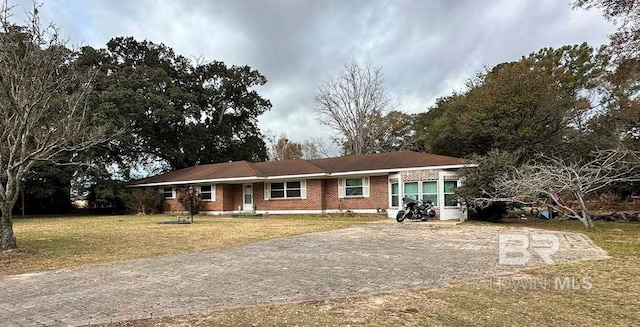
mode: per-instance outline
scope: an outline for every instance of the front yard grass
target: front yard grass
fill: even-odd
[[[263,218],[222,218],[211,216],[196,216],[192,225],[164,225],[157,222],[176,220],[176,216],[160,215],[147,216],[93,216],[17,218],[14,222],[14,230],[18,239],[19,250],[14,252],[0,253],[0,276],[33,272],[127,259],[149,257],[208,249],[214,249],[245,244],[261,240],[347,227],[354,224],[387,218],[379,216],[330,216],[326,217],[314,216],[270,216]]]
[[[141,327],[152,326],[341,326],[347,325],[356,326],[589,326],[640,326],[640,224],[596,222],[596,228],[586,231],[578,221],[548,221],[531,220],[508,224],[517,227],[522,225],[547,229],[583,232],[609,253],[611,259],[539,267],[523,272],[524,276],[553,279],[557,277],[591,277],[592,288],[587,290],[544,290],[470,289],[465,281],[441,287],[400,291],[372,296],[302,304],[261,306],[234,309],[197,315],[125,322],[112,325]]]

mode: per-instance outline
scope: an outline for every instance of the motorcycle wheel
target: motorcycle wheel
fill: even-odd
[[[431,217],[435,217],[436,216],[436,212],[434,211],[429,211],[428,215]]]
[[[396,217],[397,222],[399,223],[404,221],[405,219],[405,215],[404,211],[399,211]]]

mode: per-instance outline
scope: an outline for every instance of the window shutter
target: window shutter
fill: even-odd
[[[363,177],[363,196],[366,197],[370,197],[370,181],[369,177]]]
[[[264,200],[269,200],[270,198],[270,183],[266,182],[264,184]]]
[[[338,179],[338,198],[344,198],[345,196],[344,179]]]
[[[302,199],[306,199],[307,198],[306,181],[307,180],[302,180],[300,181],[301,193],[301,197]]]
[[[216,200],[216,184],[212,184],[211,187],[211,199],[212,197],[211,201],[215,202]]]

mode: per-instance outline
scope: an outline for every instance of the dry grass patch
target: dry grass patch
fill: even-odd
[[[239,308],[206,314],[119,323],[111,326],[294,326],[394,326],[398,325],[407,326],[638,326],[640,321],[640,224],[598,222],[593,230],[585,231],[580,222],[534,221],[524,222],[525,227],[536,227],[548,229],[584,232],[611,255],[612,259],[540,267],[526,271],[524,276],[536,278],[575,277],[591,276],[593,287],[588,290],[539,290],[471,289],[466,282],[457,283],[442,287],[400,291],[367,297],[310,303]],[[520,226],[523,222],[510,224],[515,227]]]
[[[164,221],[175,220],[176,216],[153,215],[149,216],[118,216],[46,217],[15,219],[14,227],[18,240],[19,250],[14,252],[0,253],[0,275],[18,274],[94,263],[156,256],[208,249],[214,249],[245,244],[262,240],[346,227],[358,223],[384,219],[379,216],[363,217],[333,216],[329,217],[313,216],[271,216],[267,218],[221,218],[209,216],[196,216],[194,225],[165,225],[156,223]]]

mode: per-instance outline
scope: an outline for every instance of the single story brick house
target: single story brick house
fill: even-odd
[[[388,217],[394,217],[402,205],[401,199],[405,196],[417,199],[430,200],[435,204],[441,220],[454,219],[464,219],[465,212],[453,192],[462,182],[456,172],[467,164],[458,158],[408,151],[347,156],[310,160],[301,159],[255,163],[244,161],[202,165],[169,172],[129,183],[130,187],[155,187],[164,197],[164,211],[169,212],[183,211],[176,199],[176,187],[194,186],[204,202],[200,213],[211,214],[253,213],[284,214],[311,214],[336,213],[349,211],[357,213],[372,213],[387,212]]]

